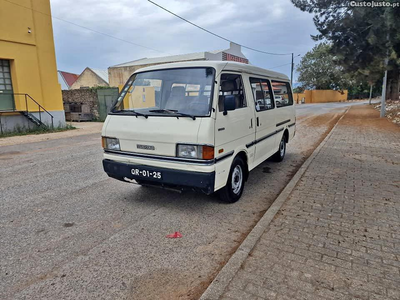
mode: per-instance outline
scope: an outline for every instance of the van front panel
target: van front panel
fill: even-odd
[[[120,141],[121,151],[149,154],[153,155],[176,156],[176,143],[198,143],[198,138],[197,136],[201,122],[200,118],[193,120],[189,118],[183,118],[152,116],[145,118],[139,115],[138,117],[129,115],[125,116],[115,115],[111,115],[105,130],[105,136],[118,138]]]

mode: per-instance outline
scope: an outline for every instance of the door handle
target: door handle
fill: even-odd
[[[253,126],[252,119],[250,120],[251,122],[249,129],[253,128]]]
[[[259,117],[256,118],[257,122],[257,126],[260,126],[259,119]]]

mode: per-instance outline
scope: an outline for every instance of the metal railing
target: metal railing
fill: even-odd
[[[29,110],[29,100],[33,102],[31,105],[37,106],[37,111],[39,116],[38,120],[39,120],[41,124],[46,124],[42,122],[42,112],[46,113],[50,116],[51,120],[51,127],[54,128],[54,116],[49,112],[33,98],[28,94],[24,93],[3,93],[0,95],[13,95],[13,100],[14,102],[13,109],[8,110],[6,111],[20,112],[24,112],[27,114],[29,114],[33,112],[37,112],[34,110]],[[16,109],[15,100],[15,96],[24,96],[25,108],[24,110],[18,109]]]

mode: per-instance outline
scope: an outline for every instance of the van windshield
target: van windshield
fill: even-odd
[[[142,114],[146,116],[151,115],[159,115],[172,116],[185,115],[201,117],[204,116],[210,116],[210,110],[212,102],[212,88],[215,78],[215,70],[209,67],[199,68],[185,68],[150,71],[132,75],[122,90],[112,111],[114,113],[129,113]]]

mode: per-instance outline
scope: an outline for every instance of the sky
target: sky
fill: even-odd
[[[171,15],[145,0],[62,0],[51,0],[53,26],[58,70],[80,74],[87,67],[106,69],[110,66],[146,57],[155,57],[223,49],[229,48],[228,42],[211,35]],[[210,0],[206,1],[186,0],[153,0],[158,4],[191,21],[234,42],[264,51],[278,53],[293,53],[303,55],[316,44],[309,35],[317,33],[311,15],[298,9],[288,0]],[[291,55],[275,56],[262,54],[242,48],[243,54],[249,59],[251,64],[264,68],[284,73],[290,77],[290,67]],[[133,44],[111,38],[83,28],[62,21],[58,18],[128,41]],[[295,63],[300,62],[300,57],[295,57]]]

